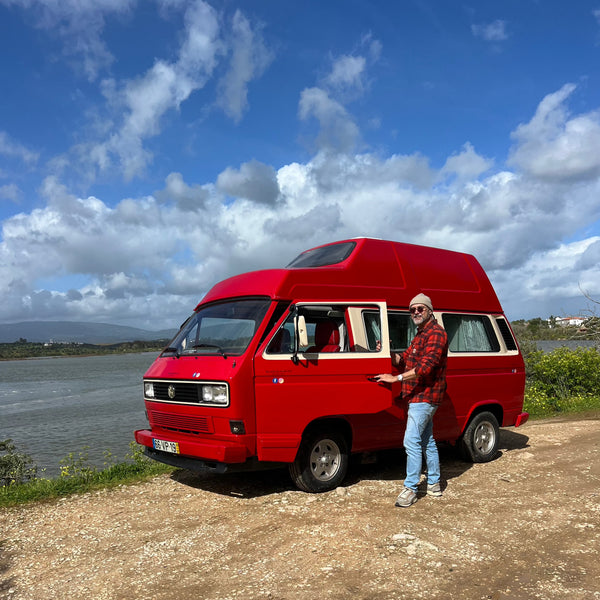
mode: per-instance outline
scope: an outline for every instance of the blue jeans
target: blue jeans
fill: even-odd
[[[416,491],[421,476],[423,453],[426,458],[428,486],[440,482],[440,468],[438,451],[433,435],[433,417],[438,407],[426,402],[409,403],[406,429],[404,439],[404,445],[407,455],[406,478],[404,482],[404,486]]]

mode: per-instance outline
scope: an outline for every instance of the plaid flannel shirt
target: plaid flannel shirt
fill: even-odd
[[[414,368],[417,378],[411,381],[403,381],[402,386],[402,398],[410,403],[417,402],[425,402],[438,405],[442,402],[446,389],[446,374],[448,343],[447,334],[433,317],[417,333],[407,350],[402,353],[400,364],[400,373]]]

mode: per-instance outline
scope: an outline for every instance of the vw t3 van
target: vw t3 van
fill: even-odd
[[[222,472],[287,464],[293,481],[302,490],[319,493],[339,486],[345,478],[351,454],[402,447],[407,408],[401,397],[401,384],[382,385],[370,380],[375,373],[392,372],[391,353],[406,350],[416,332],[408,311],[409,300],[421,291],[432,298],[437,320],[447,330],[449,341],[446,396],[434,419],[435,440],[456,444],[465,458],[476,463],[490,461],[497,453],[500,427],[519,426],[529,418],[523,410],[525,375],[523,357],[490,281],[474,256],[447,250],[363,237],[337,242],[305,251],[284,268],[243,273],[216,284],[205,296],[177,334],[144,375],[144,399],[150,427],[135,432],[135,439],[152,459],[189,470]]]

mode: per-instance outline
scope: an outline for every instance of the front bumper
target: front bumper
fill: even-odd
[[[138,430],[134,433],[136,442],[141,445],[145,446],[154,453],[175,457],[178,459],[186,457],[187,459],[204,461],[208,463],[212,463],[216,462],[229,464],[244,463],[248,457],[248,450],[245,444],[233,441],[221,440],[200,441],[183,438],[174,439],[173,436],[162,434],[157,435],[148,430]],[[154,438],[168,441],[177,442],[180,450],[180,454],[172,454],[165,452],[159,452],[154,450],[153,441]],[[146,453],[153,458],[156,457],[147,451]],[[167,462],[161,459],[156,459],[162,462]]]

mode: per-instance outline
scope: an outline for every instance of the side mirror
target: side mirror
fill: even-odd
[[[304,315],[298,315],[296,318],[296,329],[298,336],[298,342],[300,347],[306,347],[308,344],[308,337],[305,319]]]
[[[289,310],[292,315],[293,313],[294,334],[295,332],[293,343],[293,354],[291,358],[294,365],[299,363],[298,353],[300,347],[306,347],[308,344],[308,338],[306,326],[305,317],[299,314],[298,307],[295,305],[291,305]]]

